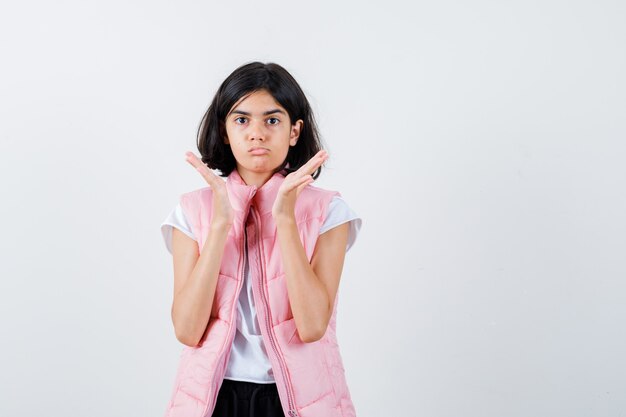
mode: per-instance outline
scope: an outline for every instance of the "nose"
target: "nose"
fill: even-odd
[[[263,121],[251,121],[250,124],[248,136],[250,140],[258,140],[262,142],[265,141],[266,137],[265,126]]]

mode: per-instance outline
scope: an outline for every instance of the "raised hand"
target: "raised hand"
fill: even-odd
[[[186,152],[186,161],[192,165],[201,174],[213,191],[213,196],[212,200],[213,208],[212,225],[231,226],[234,220],[234,212],[229,199],[225,182],[211,171],[196,155],[191,152]]]
[[[296,200],[303,188],[315,181],[311,175],[328,157],[328,153],[324,150],[321,150],[297,170],[287,175],[279,188],[277,196],[272,209],[272,214],[275,220],[286,218],[290,218],[294,216],[295,204]]]

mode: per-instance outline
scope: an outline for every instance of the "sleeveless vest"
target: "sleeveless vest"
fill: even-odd
[[[237,301],[243,285],[244,256],[248,256],[254,299],[263,340],[272,368],[284,414],[289,417],[355,417],[355,411],[346,381],[344,368],[336,336],[337,293],[328,327],[323,337],[315,342],[305,343],[300,340],[290,306],[276,228],[271,211],[279,188],[285,177],[277,172],[261,187],[246,184],[235,169],[226,179],[228,195],[235,214],[235,218],[226,241],[209,322],[199,343],[196,347],[184,346],[179,361],[172,393],[164,417],[210,417],[213,412],[229,359],[236,330]],[[307,185],[296,199],[295,216],[302,244],[310,262],[331,198],[341,193]],[[209,186],[180,195],[182,209],[202,251],[212,218],[212,190]]]

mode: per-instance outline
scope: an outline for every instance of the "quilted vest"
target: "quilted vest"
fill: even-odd
[[[289,302],[286,281],[276,229],[271,211],[279,188],[285,177],[280,173],[276,173],[260,187],[246,184],[235,169],[226,179],[228,195],[235,214],[234,222],[227,237],[209,322],[199,343],[196,347],[184,346],[179,361],[172,393],[164,417],[208,417],[212,415],[228,362],[236,330],[237,301],[243,285],[244,256],[248,256],[255,305],[262,336],[271,365],[285,417],[355,417],[355,411],[346,381],[344,368],[336,336],[337,292],[332,313],[325,335],[315,342],[305,343],[300,340]],[[296,199],[295,215],[302,244],[307,256],[311,260],[320,229],[326,217],[326,211],[333,196],[341,193],[307,185]],[[180,195],[181,206],[201,250],[205,242],[212,217],[212,190],[209,186]]]

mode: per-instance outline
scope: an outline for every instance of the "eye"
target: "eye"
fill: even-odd
[[[274,120],[277,122],[275,123],[269,123],[273,125],[280,123],[279,122],[281,121],[277,118],[273,117],[268,119],[269,120]]]
[[[246,118],[241,116],[239,117],[238,117],[234,119],[235,123],[239,124],[237,121],[240,119],[244,119]]]

